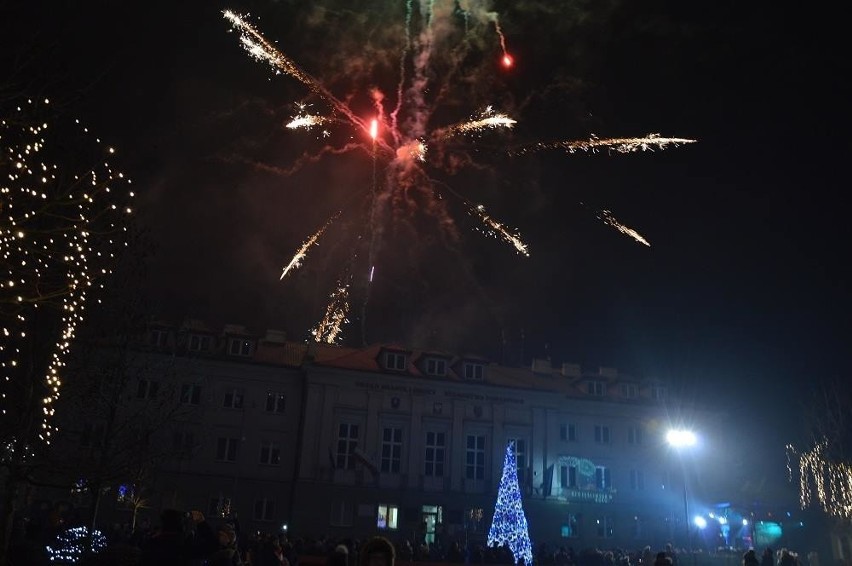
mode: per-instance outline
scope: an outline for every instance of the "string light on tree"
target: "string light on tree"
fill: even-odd
[[[790,481],[798,473],[801,509],[805,509],[817,502],[825,512],[834,517],[846,519],[852,518],[852,463],[841,461],[833,461],[828,454],[828,441],[824,439],[805,452],[799,454],[792,445],[787,445],[788,473]],[[798,463],[798,469],[794,469],[794,462]]]
[[[532,565],[532,547],[528,532],[528,526],[523,509],[517,474],[517,463],[514,448],[514,441],[509,441],[506,448],[502,476],[500,481],[493,519],[488,535],[487,543],[490,547],[495,544],[508,546],[512,552],[516,564],[522,559],[527,566]]]
[[[50,421],[62,388],[61,371],[92,291],[103,287],[102,278],[111,273],[118,251],[126,246],[126,218],[132,213],[130,181],[108,162],[116,150],[106,146],[78,121],[69,122],[57,118],[48,100],[26,100],[10,108],[0,108],[0,370],[2,374],[0,401],[0,426],[5,458],[32,454],[34,440],[49,443],[54,429]]]
[[[45,546],[50,560],[50,561],[65,564],[76,564],[82,557],[86,548],[88,536],[88,528],[83,526],[68,529],[58,535],[54,544]],[[93,530],[91,538],[91,551],[96,555],[106,548],[107,542],[106,538],[100,530]]]

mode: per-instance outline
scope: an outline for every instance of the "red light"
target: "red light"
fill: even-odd
[[[370,131],[370,135],[373,140],[377,139],[378,129],[378,122],[375,118],[371,122]]]
[[[513,66],[514,62],[513,58],[508,53],[504,54],[504,55],[502,59],[502,63],[505,68],[509,68]]]

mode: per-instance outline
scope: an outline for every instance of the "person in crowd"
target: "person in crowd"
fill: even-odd
[[[178,566],[191,565],[196,561],[204,557],[215,544],[215,536],[211,528],[200,511],[190,511],[189,517],[195,532],[188,532],[184,524],[185,515],[176,509],[164,509],[161,514],[161,528],[142,544],[142,566],[163,566],[167,564]]]
[[[349,550],[347,546],[343,544],[338,544],[330,555],[326,561],[326,566],[348,566],[349,560]]]
[[[772,549],[767,546],[762,553],[761,562],[760,566],[774,566],[775,561],[774,558],[774,553]]]
[[[224,523],[216,530],[217,548],[207,557],[207,566],[244,566],[237,546],[237,535],[232,524],[228,523]]]
[[[653,566],[672,566],[672,562],[671,557],[667,556],[666,552],[658,552],[653,563]]]
[[[757,557],[754,549],[750,549],[743,555],[742,562],[743,566],[760,566],[760,562]]]
[[[360,551],[358,566],[394,566],[395,562],[395,550],[393,545],[386,537],[376,536],[368,540],[363,546]]]

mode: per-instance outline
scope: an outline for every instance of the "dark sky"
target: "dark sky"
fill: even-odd
[[[848,65],[838,14],[785,11],[778,3],[721,1],[712,3],[537,0],[492,3],[517,66],[507,73],[497,65],[501,47],[492,26],[471,26],[470,52],[452,76],[449,56],[458,52],[460,25],[436,45],[430,93],[445,103],[432,115],[433,127],[466,118],[491,103],[520,121],[511,135],[487,134],[457,150],[480,164],[453,174],[429,169],[454,221],[457,241],[438,228],[426,190],[411,190],[415,204],[387,222],[367,311],[367,340],[395,340],[526,361],[533,356],[618,367],[637,374],[677,379],[697,399],[729,400],[731,410],[756,421],[781,422],[818,377],[845,375],[845,350],[850,341],[849,244],[844,173],[849,154]],[[347,340],[359,343],[369,227],[365,214],[372,172],[368,152],[328,155],[290,175],[282,174],[300,155],[323,147],[317,132],[287,132],[282,126],[299,100],[324,105],[293,77],[275,75],[243,52],[219,10],[249,11],[267,37],[361,114],[369,115],[369,89],[375,85],[392,98],[398,75],[405,2],[376,1],[168,2],[3,2],[4,58],[15,81],[59,99],[120,149],[124,167],[140,187],[140,215],[158,249],[151,265],[151,290],[163,314],[284,329],[299,340],[319,317],[337,276],[353,273],[353,308]],[[700,143],[661,152],[623,155],[544,153],[508,158],[505,147],[530,142],[653,134],[696,138]],[[520,230],[531,249],[530,259],[479,233],[455,194],[486,205],[496,218]],[[294,277],[278,282],[281,269],[301,242],[338,210],[345,211]],[[642,247],[594,218],[602,207],[644,235],[653,246]],[[336,125],[329,143],[343,144],[353,131]],[[387,164],[378,162],[380,183]],[[442,156],[437,143],[429,158]]]

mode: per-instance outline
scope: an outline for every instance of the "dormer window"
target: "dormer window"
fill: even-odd
[[[597,380],[593,380],[588,382],[588,394],[594,396],[604,396],[606,393],[606,386],[605,382]]]
[[[446,376],[447,367],[446,360],[437,358],[428,358],[426,361],[425,370],[426,374],[434,376]]]
[[[464,374],[464,378],[470,380],[482,380],[484,373],[484,365],[480,363],[470,362],[466,362],[463,367]]]
[[[637,384],[633,383],[623,383],[621,387],[623,397],[629,399],[634,399],[638,397],[638,388]]]
[[[248,357],[252,355],[254,346],[253,341],[242,338],[231,338],[229,341],[229,354],[233,356],[239,356]]]
[[[195,334],[191,334],[189,339],[188,350],[196,352],[209,352],[211,348],[211,338],[210,336]]]
[[[163,329],[152,329],[150,335],[150,341],[151,345],[157,348],[163,348],[167,346],[168,336],[168,331]]]
[[[406,354],[399,352],[385,352],[385,368],[389,370],[402,371],[406,370],[407,364]]]

